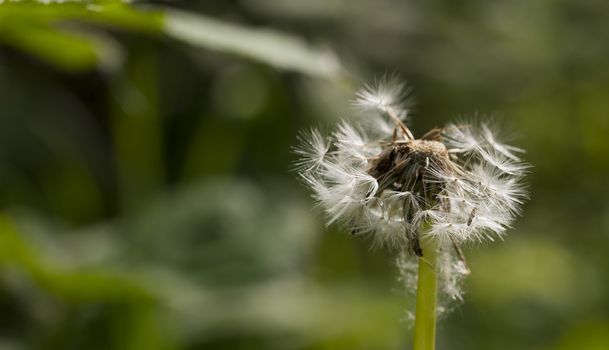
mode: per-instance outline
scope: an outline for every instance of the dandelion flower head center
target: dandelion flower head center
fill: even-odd
[[[423,186],[424,177],[429,177],[429,168],[447,168],[450,162],[446,146],[442,142],[431,140],[415,139],[397,143],[394,141],[385,148],[376,158],[367,172],[379,182],[379,193],[386,190],[397,191],[409,191],[416,194],[433,200],[432,195],[437,193],[432,193],[431,186]],[[438,184],[442,181],[437,181]]]
[[[410,152],[418,153],[426,157],[441,157],[448,158],[448,152],[446,146],[442,143],[437,141],[429,140],[412,140],[407,143]]]

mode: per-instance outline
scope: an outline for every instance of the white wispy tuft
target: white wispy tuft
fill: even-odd
[[[373,84],[364,86],[363,88],[356,92],[356,98],[353,104],[360,113],[362,117],[360,122],[368,129],[371,134],[375,136],[386,137],[391,135],[395,127],[395,122],[403,123],[407,121],[410,114],[411,109],[414,104],[411,96],[412,90],[407,84],[399,80],[397,76],[385,76]]]
[[[402,119],[407,118],[407,107],[410,107],[412,103],[410,96],[413,90],[395,76],[385,76],[373,84],[365,86],[356,93],[356,99],[354,103],[355,106],[364,110],[377,110],[383,112],[387,112],[391,109],[395,110]]]

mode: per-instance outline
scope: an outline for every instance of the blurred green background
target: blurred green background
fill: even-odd
[[[498,115],[508,126],[509,140],[528,151],[525,157],[534,167],[528,179],[531,195],[524,214],[504,241],[466,248],[473,274],[465,281],[466,300],[439,324],[438,349],[609,349],[609,3],[603,0],[482,1],[312,0],[148,1],[125,3],[116,0],[94,1],[0,1],[0,349],[409,349],[412,335],[405,315],[413,300],[397,279],[393,253],[370,250],[368,241],[353,239],[336,227],[323,228],[323,219],[290,169],[297,132],[312,125],[330,125],[350,114],[350,100],[356,86],[394,72],[407,79],[417,95],[413,124],[416,135],[458,117]]]

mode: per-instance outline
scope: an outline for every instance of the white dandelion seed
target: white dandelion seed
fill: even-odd
[[[309,172],[320,166],[329,150],[330,145],[317,129],[312,129],[308,132],[304,132],[299,135],[300,145],[294,148],[294,152],[300,156],[299,160],[295,164],[297,168],[304,172]]]

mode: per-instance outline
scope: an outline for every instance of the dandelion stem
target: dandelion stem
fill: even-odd
[[[436,270],[438,249],[432,240],[428,240],[426,245],[423,249],[423,256],[419,258],[418,277],[418,281],[415,316],[414,341],[414,350],[435,350],[436,316],[437,278]]]

